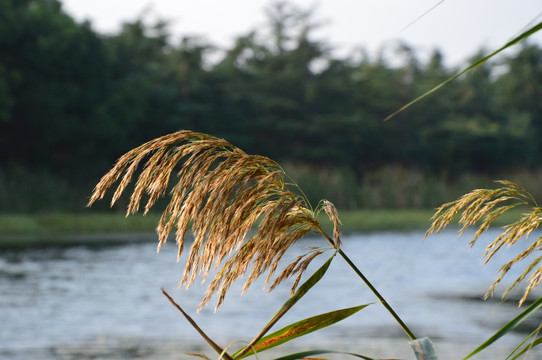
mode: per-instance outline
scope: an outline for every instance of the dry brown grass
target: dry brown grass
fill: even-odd
[[[158,251],[166,241],[170,233],[174,228],[179,260],[183,250],[187,231],[190,227],[194,238],[180,284],[189,287],[199,275],[205,280],[212,269],[218,270],[210,283],[200,308],[209,302],[214,293],[219,295],[217,307],[221,304],[231,283],[248,273],[243,292],[258,278],[267,272],[266,286],[274,275],[281,259],[291,245],[312,230],[321,232],[337,249],[340,243],[339,219],[335,207],[325,200],[314,212],[304,198],[288,189],[283,170],[277,163],[266,157],[248,154],[224,140],[200,133],[189,131],[180,131],[148,142],[126,153],[96,186],[88,205],[102,198],[115,183],[119,182],[111,201],[111,206],[116,202],[139,170],[128,206],[127,215],[136,213],[146,196],[145,213],[154,205],[157,199],[169,193],[170,200],[162,215],[157,228],[159,239]],[[272,283],[270,289],[295,274],[294,289],[309,264],[323,250],[311,249],[293,263],[285,267]],[[315,216],[322,208],[327,213],[335,226],[333,239],[326,235]],[[170,187],[170,178],[176,168],[177,183]]]
[[[502,186],[496,189],[476,189],[464,195],[455,201],[442,205],[432,218],[433,222],[426,235],[440,231],[451,223],[459,216],[460,236],[468,227],[479,226],[474,234],[469,246],[474,245],[482,234],[486,231],[499,216],[512,209],[519,206],[526,206],[530,209],[521,219],[504,227],[502,233],[485,248],[485,263],[491,260],[495,253],[505,245],[509,247],[514,245],[522,238],[528,238],[534,230],[538,228],[542,219],[542,210],[528,191],[512,182],[508,181],[496,181]],[[537,287],[542,279],[542,255],[534,259],[524,270],[520,276],[508,287],[503,296],[507,295],[513,288],[528,277],[528,283],[519,304],[522,305],[532,290]],[[505,264],[501,266],[499,275],[486,294],[486,298],[493,294],[494,290],[511,268],[537,251],[542,250],[542,237],[537,237],[526,249]]]

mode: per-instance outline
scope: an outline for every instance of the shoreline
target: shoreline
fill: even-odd
[[[145,215],[137,214],[126,217],[123,213],[107,213],[83,212],[78,214],[60,213],[28,214],[0,214],[0,247],[47,245],[62,245],[81,242],[85,243],[94,238],[105,236],[123,241],[128,237],[156,237],[155,230],[161,215],[153,213]],[[427,228],[429,224],[428,220],[432,214],[432,210],[416,210],[359,210],[341,211],[340,215],[343,223],[342,231],[346,233],[391,230],[422,230]],[[319,217],[323,226],[332,229],[332,223],[325,216]]]
[[[78,214],[60,213],[28,214],[0,214],[0,248],[13,247],[44,246],[56,246],[86,244],[98,244],[100,238],[108,237],[108,243],[113,242],[123,243],[133,241],[145,241],[145,239],[156,239],[155,230],[161,215],[153,213],[145,215],[137,214],[129,216],[119,213],[109,213],[83,212]],[[343,225],[341,229],[343,233],[360,233],[386,231],[426,231],[430,225],[430,219],[435,210],[427,209],[413,209],[379,210],[360,209],[356,210],[338,211]],[[518,212],[504,215],[495,221],[495,227],[517,220]],[[332,222],[324,215],[319,217],[323,227],[332,231]]]

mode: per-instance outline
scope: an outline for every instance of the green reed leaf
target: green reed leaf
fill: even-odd
[[[516,360],[525,353],[529,351],[536,346],[540,345],[542,342],[542,338],[537,338],[540,333],[542,329],[542,322],[538,327],[521,342],[508,356],[505,360]],[[536,338],[532,342],[522,348],[523,345],[532,337]]]
[[[334,324],[356,313],[371,304],[365,304],[359,306],[338,310],[314,316],[289,325],[275,332],[264,337],[254,344],[253,349],[258,352],[261,352],[277,346],[294,339]],[[235,359],[245,357],[235,357]]]
[[[437,8],[438,6],[442,4],[445,0],[440,0],[440,1],[432,6],[431,7],[408,24],[402,29],[398,32],[401,33],[416,23],[421,19]]]
[[[338,351],[330,350],[309,350],[311,351],[306,351],[288,355],[278,358],[273,360],[296,360],[310,356],[324,354],[342,354],[351,356],[367,360],[385,360],[383,359],[374,359],[363,355],[347,352]],[[386,359],[389,360],[398,360],[396,359]]]
[[[184,353],[187,355],[200,358],[206,360],[211,360],[211,359],[203,354],[197,353]]]
[[[463,360],[470,358],[476,354],[490,346],[493,343],[516,327],[525,320],[531,316],[535,312],[542,307],[542,298],[539,298],[525,310],[500,329],[493,335],[487,340],[472,352],[466,357]]]
[[[317,282],[321,280],[324,275],[327,271],[331,263],[337,252],[334,252],[330,258],[312,275],[300,286],[292,296],[288,299],[271,319],[267,324],[275,323],[277,319],[281,317],[285,313],[307,293]]]
[[[246,346],[241,349],[232,356],[237,357],[242,358],[244,354],[251,350],[252,346],[258,342],[271,328],[274,324],[302,298],[324,275],[327,271],[331,263],[337,252],[334,252],[330,258],[312,275],[307,279],[285,303],[281,307],[277,312],[269,321],[255,338]]]
[[[399,113],[405,110],[411,106],[419,101],[435,92],[452,81],[469,71],[479,66],[487,61],[491,58],[528,37],[541,30],[542,30],[542,21],[522,33],[513,39],[497,50],[483,58],[477,61],[451,77],[424,93],[387,117],[385,120],[386,121],[390,119]]]
[[[524,354],[529,351],[536,346],[540,345],[542,342],[542,338],[538,338],[527,346],[525,347],[519,352],[514,356],[510,358],[507,359],[511,360],[515,360],[517,359]]]

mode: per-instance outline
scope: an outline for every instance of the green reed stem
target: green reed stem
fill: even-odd
[[[317,228],[320,233],[336,248],[338,252],[348,264],[367,286],[379,300],[405,332],[411,340],[415,340],[416,338],[414,335],[393,309],[378,291],[371,283],[363,274],[359,269],[350,259],[329,236],[322,228],[318,226]]]
[[[178,309],[187,320],[215,351],[220,355],[219,359],[234,360],[230,355],[210,338],[206,334],[197,324],[174,300],[162,287],[161,291],[168,299],[174,307]]]
[[[363,274],[350,259],[340,248],[338,252],[348,264],[354,271],[364,282],[374,294],[378,298],[382,304],[407,334],[411,340],[415,340],[416,338],[414,335],[406,325],[392,308],[378,291]]]

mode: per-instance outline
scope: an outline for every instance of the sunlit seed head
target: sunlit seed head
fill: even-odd
[[[214,294],[218,294],[217,308],[223,302],[226,294],[232,283],[244,275],[248,275],[245,290],[260,276],[269,271],[268,279],[275,271],[284,252],[295,242],[319,224],[307,207],[303,199],[285,188],[284,173],[274,161],[263,156],[249,155],[225,141],[205,134],[182,130],[150,141],[130,151],[121,157],[110,171],[97,184],[89,201],[89,206],[99,199],[120,179],[111,201],[112,205],[116,203],[141,168],[131,195],[126,214],[137,212],[143,199],[147,197],[144,211],[148,212],[158,199],[169,193],[169,203],[164,210],[156,229],[159,238],[158,251],[167,240],[170,233],[175,229],[175,237],[178,247],[178,261],[183,253],[186,233],[191,229],[194,241],[189,250],[180,284],[189,287],[199,275],[204,279],[210,275],[211,269],[217,270],[209,285],[200,307],[208,303]],[[334,236],[336,243],[340,240],[339,221],[335,208],[329,203],[326,210],[336,225]],[[305,259],[300,267],[285,266],[301,275],[315,255]],[[273,288],[289,276],[289,271],[283,271],[273,282]],[[177,182],[171,187],[169,181],[175,173]]]

